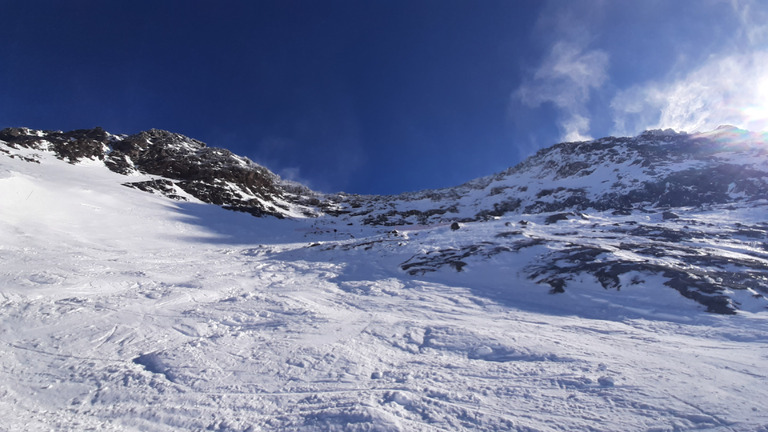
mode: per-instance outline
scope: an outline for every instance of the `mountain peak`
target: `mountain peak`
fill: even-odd
[[[670,128],[665,129],[652,129],[643,131],[638,137],[661,137],[670,136],[687,135],[687,132],[680,132]]]

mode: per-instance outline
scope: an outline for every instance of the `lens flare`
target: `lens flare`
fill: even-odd
[[[750,130],[761,131],[768,131],[768,70],[757,81],[754,90],[754,96],[751,103],[741,109],[745,124],[744,127]],[[768,67],[767,63],[764,67]]]
[[[730,125],[722,125],[714,130],[695,134],[696,137],[706,138],[710,142],[716,143],[719,148],[724,151],[742,151],[750,149],[756,151],[760,154],[765,154],[768,150],[768,132],[753,132]]]

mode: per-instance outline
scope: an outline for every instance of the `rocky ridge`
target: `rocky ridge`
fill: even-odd
[[[676,133],[672,131],[648,131],[636,137],[608,137],[591,141],[562,143],[543,149],[523,162],[500,173],[471,181],[456,187],[383,197],[330,196],[331,201],[338,201],[344,213],[362,218],[363,223],[378,225],[428,224],[454,220],[465,222],[483,220],[508,214],[536,214],[556,212],[610,211],[620,214],[654,211],[675,207],[700,207],[710,205],[757,202],[768,198],[768,135],[755,134],[731,127],[722,127],[717,130],[703,134]]]
[[[613,211],[619,214],[677,207],[697,207],[738,202],[753,202],[768,199],[768,137],[730,127],[723,127],[706,134],[688,134],[669,131],[648,131],[636,137],[607,137],[592,141],[563,143],[541,150],[523,162],[503,172],[471,181],[456,187],[386,196],[369,196],[340,193],[323,195],[295,183],[285,182],[266,168],[222,148],[210,147],[199,141],[179,134],[153,129],[132,135],[113,135],[99,128],[66,132],[11,128],[0,131],[0,140],[10,147],[52,152],[59,158],[75,164],[85,159],[101,160],[108,169],[123,175],[144,174],[156,176],[150,180],[126,181],[127,186],[183,200],[185,193],[204,202],[260,216],[293,217],[340,216],[364,224],[389,226],[442,223],[448,221],[476,221],[510,214],[535,214],[556,212]]]
[[[255,216],[315,216],[314,208],[298,205],[305,196],[297,197],[296,193],[313,194],[307,189],[283,184],[278,176],[261,166],[222,148],[210,147],[199,141],[179,134],[153,129],[132,135],[113,135],[98,127],[93,129],[68,131],[37,131],[24,128],[11,128],[0,131],[0,139],[12,148],[23,148],[54,153],[58,158],[74,164],[87,159],[102,161],[107,168],[114,172],[127,176],[126,186],[154,193],[159,193],[173,199],[186,200],[185,195],[191,196],[203,202],[221,206],[229,209],[251,213]],[[155,177],[148,180],[132,181],[130,177],[139,173]]]

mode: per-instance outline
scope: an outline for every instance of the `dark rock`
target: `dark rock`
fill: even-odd
[[[152,193],[157,193],[178,201],[187,201],[186,198],[177,194],[173,181],[164,179],[155,179],[147,181],[123,183],[123,185],[129,187]]]
[[[567,213],[559,213],[548,216],[545,220],[545,224],[549,225],[550,224],[556,223],[563,220],[568,220],[569,215],[570,216],[574,216],[574,214],[569,212]]]
[[[493,204],[493,210],[484,210],[476,214],[476,220],[486,220],[492,217],[498,217],[502,216],[507,213],[513,212],[519,209],[521,205],[522,201],[516,198],[510,198]]]
[[[522,235],[522,231],[507,231],[505,232],[501,232],[496,234],[495,237],[498,238],[503,238],[514,237]]]
[[[555,179],[570,177],[575,176],[585,176],[590,174],[595,170],[586,170],[590,165],[589,163],[582,161],[576,161],[563,164],[558,170]]]
[[[557,294],[565,292],[564,288],[566,284],[565,280],[561,278],[553,277],[554,278],[549,278],[539,281],[539,283],[546,283],[551,286],[550,294]]]
[[[482,258],[488,258],[503,253],[511,253],[516,252],[522,249],[540,245],[544,241],[540,239],[524,238],[510,243],[502,244],[491,242],[487,242],[466,246],[459,248],[452,248],[435,251],[431,251],[415,255],[401,264],[401,269],[408,272],[411,275],[422,275],[427,273],[436,271],[445,266],[449,266],[459,271],[469,264],[464,260],[471,257]]]

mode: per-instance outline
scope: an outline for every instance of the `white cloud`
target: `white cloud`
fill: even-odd
[[[548,56],[534,74],[532,79],[526,80],[514,94],[522,103],[530,107],[537,107],[547,103],[552,103],[559,109],[561,117],[559,125],[564,141],[590,140],[588,111],[586,106],[593,90],[599,88],[607,79],[608,54],[599,50],[585,50],[585,45],[574,42],[558,41],[552,48]]]
[[[754,131],[768,131],[768,51],[757,51],[750,53],[713,56],[702,65],[686,74],[682,78],[666,82],[651,82],[619,92],[613,100],[611,106],[614,112],[615,132],[619,134],[635,134],[643,129],[668,128],[690,132],[711,130],[722,124],[730,124]]]
[[[301,184],[307,187],[312,188],[312,183],[308,179],[304,178],[299,167],[282,167],[277,173],[281,179],[289,182],[293,182]]]
[[[562,123],[562,127],[565,132],[562,140],[568,142],[589,140],[593,139],[587,135],[590,122],[588,118],[573,112]]]
[[[732,0],[731,5],[740,22],[740,37],[745,39],[750,46],[758,46],[768,41],[768,8],[765,7],[765,1],[759,0]],[[762,1],[762,3],[757,2]]]
[[[764,0],[710,0],[701,2],[701,9],[691,17],[680,16],[681,26],[674,26],[663,19],[668,16],[659,14],[682,10],[678,5],[662,2],[638,4],[640,15],[662,21],[658,34],[652,28],[631,27],[626,34],[604,25],[627,19],[625,3],[596,1],[584,10],[553,1],[540,19],[537,31],[542,39],[552,38],[551,50],[538,67],[531,72],[513,95],[513,100],[527,107],[551,106],[557,109],[561,140],[570,141],[590,138],[590,132],[619,135],[634,135],[646,129],[670,128],[692,132],[711,130],[722,124],[730,124],[754,131],[768,131],[768,3]],[[636,46],[630,35],[646,35],[653,43],[637,45],[641,50],[633,57],[624,51],[610,58],[617,64],[616,72],[624,75],[608,77],[609,56],[605,50],[618,49],[631,50]],[[593,104],[597,100],[611,100],[610,108]],[[614,125],[613,130],[604,127],[612,118]],[[638,74],[628,72],[630,65],[637,68]],[[641,76],[644,81],[629,82]],[[654,43],[661,48],[653,51]]]
[[[768,23],[768,8],[764,2],[749,0],[731,0],[731,7],[738,25],[733,30],[733,37],[723,45],[722,51],[711,55],[702,63],[688,70],[673,69],[665,79],[643,83],[618,92],[613,99],[611,105],[616,134],[633,135],[645,129],[668,128],[690,132],[711,130],[722,124],[729,124],[754,131],[768,131]]]

